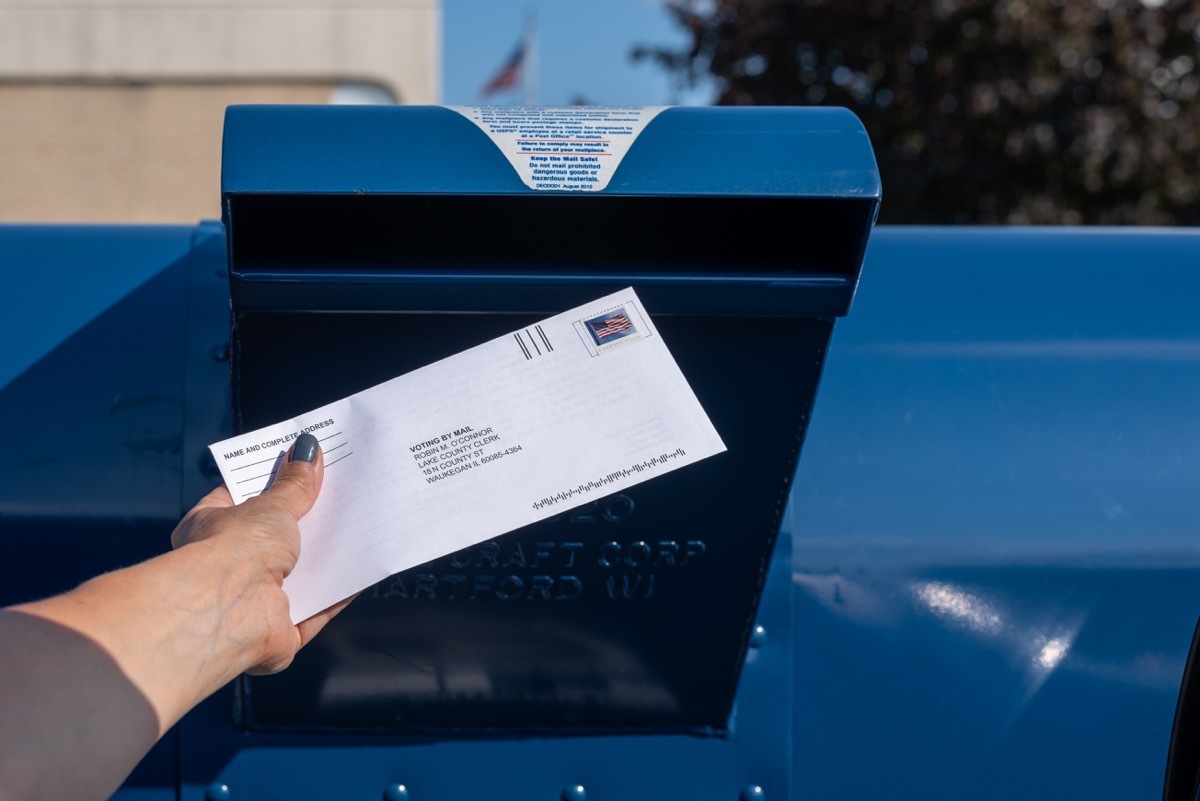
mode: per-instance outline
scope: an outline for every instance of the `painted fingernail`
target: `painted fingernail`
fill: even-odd
[[[289,461],[314,462],[319,448],[318,440],[310,433],[305,433],[298,437],[293,446]]]

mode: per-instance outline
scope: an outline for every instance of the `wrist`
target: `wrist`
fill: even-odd
[[[180,719],[194,705],[242,673],[265,661],[270,639],[270,624],[259,611],[270,595],[270,583],[254,571],[254,560],[246,557],[237,544],[215,538],[195,542],[141,564],[94,578],[67,594],[30,605],[27,610],[87,636],[106,650],[152,705],[159,719],[160,734]]]

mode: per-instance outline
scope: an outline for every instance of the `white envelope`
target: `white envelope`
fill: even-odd
[[[296,623],[392,574],[489,539],[726,450],[633,290],[627,289],[511,333],[297,417],[209,446],[237,504],[265,490],[295,437],[309,431],[319,439],[327,466],[323,488],[314,508],[301,522],[301,559],[284,584]]]

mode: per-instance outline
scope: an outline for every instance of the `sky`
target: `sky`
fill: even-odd
[[[657,0],[443,0],[443,102],[447,104],[474,104],[480,102],[479,91],[507,60],[520,40],[526,11],[534,13],[538,30],[539,102],[545,105],[564,105],[580,100],[599,105],[653,105],[706,103],[711,93],[707,90],[675,92],[665,71],[646,61],[634,63],[629,54],[636,44],[664,44],[677,47],[685,41],[685,35],[671,20]],[[500,103],[521,102],[520,90],[494,95],[489,102]]]

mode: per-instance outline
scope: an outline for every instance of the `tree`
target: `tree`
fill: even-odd
[[[1197,72],[1200,2],[1175,0],[778,0],[667,0],[666,8],[691,39],[683,49],[640,45],[632,55],[657,62],[686,87],[711,79],[718,104],[845,105],[860,115],[875,147],[883,181],[882,222],[1077,223],[1200,224],[1200,76]]]

